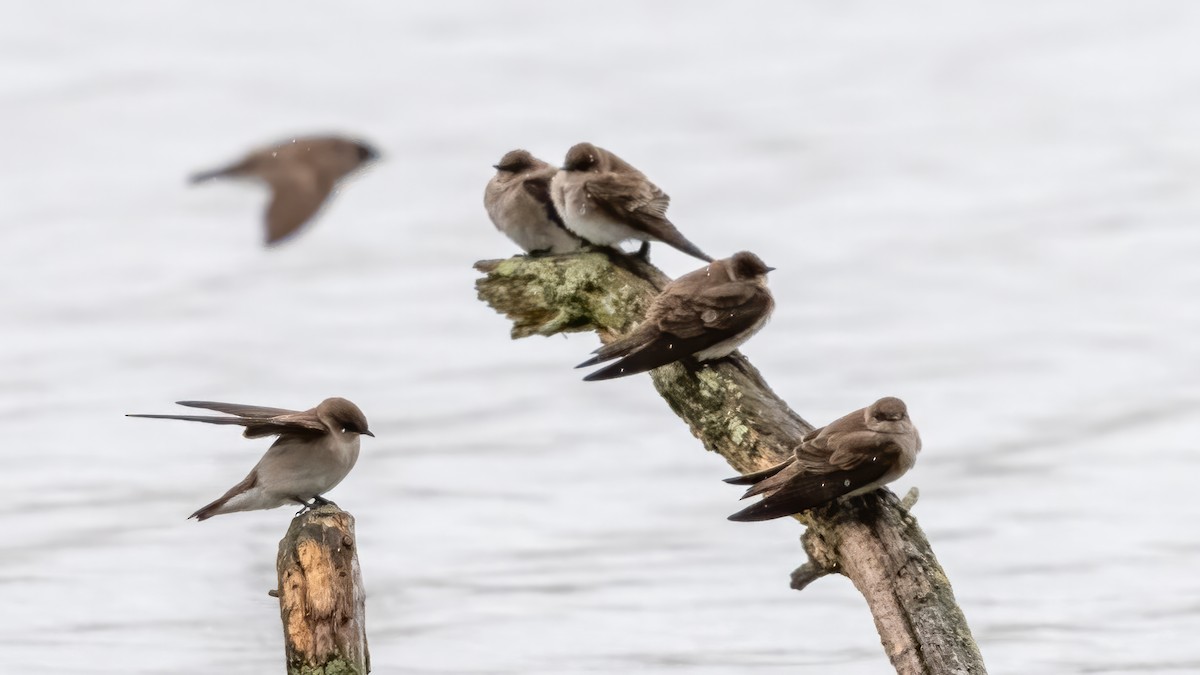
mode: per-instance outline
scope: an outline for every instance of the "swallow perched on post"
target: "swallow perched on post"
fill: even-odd
[[[603,246],[614,246],[625,240],[634,239],[645,242],[639,254],[645,254],[651,241],[663,242],[687,254],[708,262],[714,260],[684,237],[665,215],[671,199],[642,173],[613,153],[589,143],[580,143],[569,149],[561,169],[551,181],[551,194],[554,205],[568,228],[590,243]]]
[[[127,416],[160,419],[173,419],[245,427],[244,436],[248,438],[279,436],[247,476],[218,499],[199,509],[189,517],[202,521],[216,515],[241,511],[272,509],[288,503],[297,503],[306,506],[331,503],[320,496],[341,482],[357,461],[360,449],[360,435],[374,436],[361,410],[348,399],[327,398],[314,408],[304,411],[205,401],[179,401],[179,405],[218,411],[232,416],[131,414]]]
[[[629,335],[595,350],[595,356],[576,367],[586,367],[614,359],[620,360],[586,376],[587,381],[608,379],[644,372],[689,357],[702,361],[714,360],[729,355],[765,325],[775,305],[765,277],[772,270],[755,254],[744,251],[727,258],[715,261],[669,283],[653,301],[643,322]]]
[[[567,229],[550,196],[550,183],[558,168],[532,156],[528,151],[518,149],[506,153],[494,167],[498,171],[485,187],[484,204],[488,214],[496,228],[529,254],[559,254],[578,250],[584,244],[580,238]]]
[[[912,467],[921,448],[920,436],[908,415],[906,404],[899,398],[885,396],[864,409],[857,410],[807,434],[789,458],[780,464],[762,471],[728,479],[727,483],[751,486],[742,498],[764,495],[762,500],[730,516],[732,521],[762,521],[795,514],[846,497],[868,493],[900,477]]]
[[[272,197],[265,214],[265,244],[271,245],[288,238],[316,214],[339,181],[368,162],[378,158],[378,152],[366,143],[335,137],[312,137],[295,139],[251,152],[241,160],[223,168],[197,173],[190,177],[190,182],[197,183],[224,177],[243,177],[259,179],[271,188]]]

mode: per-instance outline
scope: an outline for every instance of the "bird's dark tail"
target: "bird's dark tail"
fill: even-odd
[[[777,474],[791,463],[791,459],[760,471],[730,478],[724,479],[724,482],[734,485],[753,485],[773,476]]]
[[[813,505],[789,504],[774,503],[765,500],[754,504],[742,510],[727,517],[728,521],[741,522],[756,522],[775,519],[799,513]]]
[[[163,419],[191,421],[222,425],[246,425],[249,420],[239,417],[228,417],[201,415],[178,415],[156,414],[126,414],[127,417],[131,417],[153,419]]]
[[[591,366],[623,356],[633,351],[646,342],[646,337],[636,330],[627,336],[600,347],[593,351],[594,356],[574,367],[579,368]]]
[[[612,379],[650,371],[665,364],[660,356],[654,355],[644,350],[636,351],[616,362],[589,374],[582,379],[586,381],[595,381]],[[589,365],[598,361],[594,359],[581,365]]]
[[[221,510],[232,498],[253,488],[257,485],[257,471],[252,471],[247,477],[234,486],[219,498],[201,508],[189,516],[189,519],[193,518],[202,521],[225,512]]]
[[[188,179],[188,183],[195,184],[205,182],[212,179],[228,175],[225,171],[217,170],[212,171],[198,172],[190,175]]]
[[[672,237],[668,240],[659,240],[684,253],[709,263],[713,262],[713,258],[704,252],[697,246],[684,237],[676,228]],[[674,229],[673,225],[670,226]]]
[[[663,335],[622,355],[622,359],[584,377],[585,381],[604,380],[646,372],[668,364],[687,359],[704,345],[705,335],[683,339]]]
[[[871,484],[885,475],[890,465],[883,462],[865,462],[854,468],[817,474],[804,474],[799,464],[791,471],[782,471],[753,485],[743,498],[764,493],[763,499],[728,517],[729,520],[742,522],[767,520],[796,514],[826,504]]]
[[[243,163],[239,163],[217,169],[199,172],[191,174],[188,179],[189,183],[194,184],[205,182],[212,179],[217,178],[235,175],[241,172],[244,167]]]
[[[220,508],[228,501],[228,497],[223,496],[198,510],[189,516],[189,519],[194,518],[199,521],[203,521],[213,516],[218,514]]]

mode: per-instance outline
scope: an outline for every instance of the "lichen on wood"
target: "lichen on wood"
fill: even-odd
[[[365,630],[365,600],[352,516],[332,504],[307,511],[293,519],[287,533],[280,543],[277,560],[278,590],[284,633],[287,671],[289,675],[366,675],[369,671],[369,655]]]
[[[897,672],[903,675],[961,674],[984,675],[986,668],[949,583],[918,523],[887,488],[795,516],[807,529],[801,541],[809,560],[792,574],[792,586],[799,589],[824,575],[835,573],[847,576],[864,596],[873,615],[885,651]],[[635,327],[668,278],[650,264],[606,249],[574,254],[481,261],[475,267],[485,275],[475,283],[480,299],[513,321],[512,338],[594,330],[607,343]],[[776,395],[746,358],[736,352],[727,358],[705,364],[681,361],[650,372],[656,390],[705,448],[724,457],[733,468],[747,474],[781,462],[813,427]]]

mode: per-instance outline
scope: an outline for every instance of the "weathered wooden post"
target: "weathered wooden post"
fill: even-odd
[[[884,649],[899,675],[986,674],[984,663],[948,580],[916,520],[890,491],[883,489],[836,506],[810,511],[795,517],[808,528],[801,539],[809,560],[792,574],[792,587],[798,589],[826,574],[839,573],[848,577],[863,595],[873,615]],[[657,268],[627,256],[600,251],[538,258],[519,256],[505,260],[480,261],[475,267],[486,275],[475,284],[480,298],[513,321],[512,338],[593,330],[607,343],[632,329],[668,278]],[[812,427],[770,389],[757,370],[737,352],[730,357],[701,368],[675,364],[651,371],[651,381],[672,410],[683,419],[706,448],[723,456],[736,470],[746,473],[770,467],[786,457]]]
[[[280,542],[277,560],[278,587],[288,675],[367,675],[370,662],[365,627],[365,596],[358,559],[353,516],[333,505],[326,505],[308,511],[293,519],[285,537]]]

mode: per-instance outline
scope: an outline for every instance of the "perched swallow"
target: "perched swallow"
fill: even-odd
[[[558,169],[534,157],[526,150],[513,150],[504,155],[494,167],[497,172],[487,185],[484,195],[484,204],[490,218],[497,228],[526,252],[532,254],[558,254],[578,250],[583,244],[582,240],[566,228],[550,197],[550,183]]]
[[[773,310],[774,302],[766,284],[766,274],[774,269],[765,265],[755,254],[744,251],[727,258],[712,262],[671,282],[653,301],[643,322],[629,335],[595,350],[596,356],[576,366],[584,367],[618,358],[620,360],[586,376],[587,381],[608,379],[644,372],[689,357],[704,361],[726,357],[764,326]]]
[[[796,514],[840,498],[868,493],[900,477],[912,467],[921,448],[920,436],[908,415],[905,403],[898,398],[885,396],[868,407],[857,410],[805,436],[791,458],[769,469],[725,480],[731,484],[751,486],[742,498],[765,494],[762,500],[730,516],[732,521],[760,521]]]
[[[292,235],[317,212],[340,179],[379,156],[375,149],[365,143],[334,137],[295,138],[274,146],[253,151],[239,162],[223,168],[194,174],[189,182],[197,183],[220,177],[246,177],[262,180],[271,188],[272,198],[265,215],[266,245],[274,244]]]
[[[218,499],[198,510],[189,517],[202,521],[216,515],[241,511],[272,509],[288,503],[297,503],[307,506],[330,503],[320,496],[341,482],[355,464],[360,452],[360,435],[374,436],[361,410],[345,398],[328,398],[314,408],[304,411],[205,401],[179,401],[179,405],[218,411],[233,416],[133,414],[129,417],[184,420],[245,427],[244,436],[248,438],[279,436],[247,476]]]
[[[588,143],[580,143],[569,149],[562,168],[554,177],[551,184],[551,193],[554,205],[568,228],[590,243],[605,246],[614,246],[625,240],[660,241],[696,258],[711,262],[712,258],[686,239],[665,216],[670,198],[643,174],[613,153]],[[649,251],[645,244],[641,252]]]

